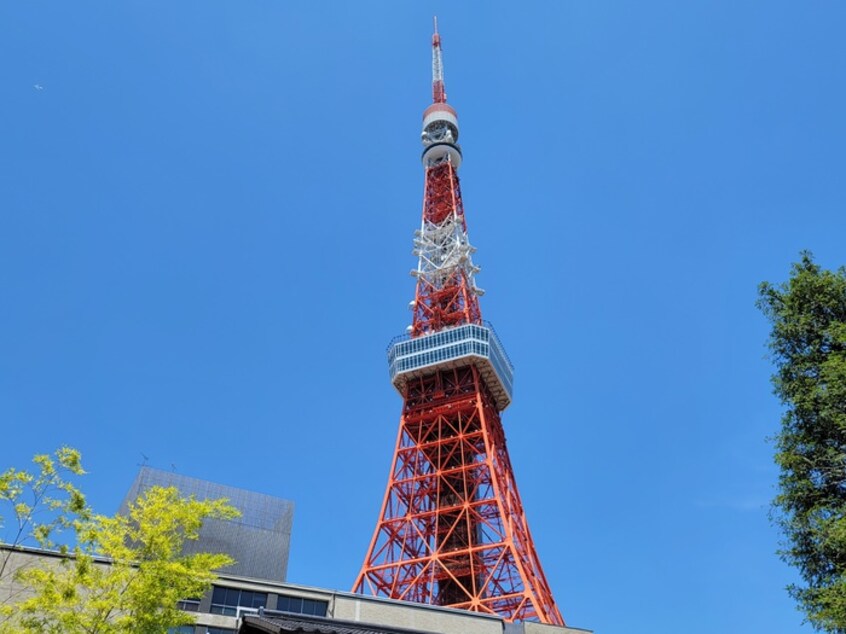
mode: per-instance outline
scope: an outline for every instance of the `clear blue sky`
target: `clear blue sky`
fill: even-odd
[[[419,118],[429,99],[431,16],[441,18],[448,98],[462,121],[463,191],[487,317],[495,324],[516,366],[515,404],[503,415],[514,468],[544,567],[567,622],[605,634],[746,632],[809,633],[783,589],[795,576],[774,554],[778,538],[766,515],[777,475],[766,438],[777,430],[780,408],[770,391],[765,322],[754,306],[758,282],[783,280],[801,249],[810,248],[825,267],[845,264],[846,3],[833,1],[460,2],[150,1],[51,2],[6,0],[0,7],[0,464],[23,466],[31,455],[67,443],[84,451],[91,500],[101,512],[114,512],[145,453],[151,465],[295,500],[290,581],[348,590],[362,561],[383,495],[401,405],[388,380],[384,346],[409,323],[411,244],[422,197]]]

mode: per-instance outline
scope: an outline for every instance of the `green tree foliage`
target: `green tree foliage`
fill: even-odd
[[[769,344],[776,367],[773,379],[776,393],[786,407],[780,432],[776,438],[776,462],[780,468],[779,492],[773,502],[774,518],[785,536],[780,556],[798,570],[804,582],[788,588],[813,627],[828,632],[846,633],[846,269],[827,271],[814,263],[812,254],[805,252],[793,267],[788,282],[778,285],[764,283],[760,286],[758,305],[773,324]]]
[[[178,600],[204,595],[215,577],[213,570],[234,563],[228,555],[203,553],[184,556],[183,548],[187,540],[197,539],[204,519],[229,519],[238,516],[238,511],[223,500],[199,500],[181,497],[176,488],[151,487],[130,508],[128,514],[109,517],[92,514],[84,504],[78,509],[78,491],[60,505],[50,504],[55,524],[30,523],[39,544],[50,545],[51,531],[40,526],[72,528],[76,538],[75,546],[63,550],[66,556],[39,566],[30,566],[16,571],[16,583],[28,591],[18,600],[0,605],[0,634],[166,634],[168,628],[193,622],[192,616],[176,608]],[[78,472],[83,473],[76,453]]]
[[[52,539],[61,531],[75,528],[75,522],[89,520],[90,513],[84,496],[72,481],[85,473],[82,467],[80,453],[74,449],[62,446],[52,455],[38,454],[32,459],[38,470],[34,473],[10,468],[0,474],[0,508],[9,507],[11,511],[8,523],[4,522],[4,517],[0,514],[0,529],[8,529],[4,540],[0,532],[0,542],[15,547],[29,543],[44,548],[56,547]],[[0,581],[5,575],[12,550],[0,551]]]

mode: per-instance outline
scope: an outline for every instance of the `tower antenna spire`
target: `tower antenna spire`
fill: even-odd
[[[432,79],[433,103],[446,103],[446,95],[444,82],[441,43],[438,27],[437,16],[434,16],[434,32],[432,38]]]

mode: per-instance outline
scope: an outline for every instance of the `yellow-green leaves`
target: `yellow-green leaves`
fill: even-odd
[[[76,477],[84,474],[80,453],[76,450],[68,447],[60,447],[53,455],[43,454],[36,455],[32,461],[36,468],[32,472],[10,468],[0,474],[0,542],[12,548],[27,544],[48,548],[56,547],[54,536],[59,532],[73,528],[74,524],[89,517],[90,513],[84,496],[72,481]],[[0,551],[0,581],[5,575],[12,550]]]
[[[15,580],[29,591],[26,598],[14,604],[0,604],[0,634],[94,634],[165,634],[171,627],[192,623],[192,615],[177,609],[177,602],[185,598],[203,596],[215,578],[214,570],[234,563],[229,555],[218,553],[183,554],[186,541],[197,539],[203,522],[208,519],[230,519],[238,516],[238,511],[223,500],[201,500],[182,496],[176,488],[152,487],[143,493],[127,514],[110,517],[91,513],[81,492],[59,477],[68,473],[83,474],[79,452],[64,448],[52,456],[36,456],[39,473],[27,482],[22,482],[13,471],[0,475],[0,495],[7,491],[4,501],[12,499],[8,491],[16,485],[33,486],[41,482],[48,483],[52,494],[43,494],[39,500],[61,500],[56,510],[63,516],[58,523],[36,524],[32,536],[39,544],[49,544],[53,528],[66,528],[73,531],[77,544],[63,547],[67,558],[47,560],[44,566],[25,568],[17,573]],[[15,514],[32,516],[32,508],[15,493]],[[55,490],[65,493],[56,497]]]
[[[81,464],[81,455],[78,450],[68,447],[63,447],[56,451],[56,457],[60,465],[65,469],[76,475],[81,475],[85,473]]]

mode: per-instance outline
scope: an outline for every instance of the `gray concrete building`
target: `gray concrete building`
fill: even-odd
[[[560,627],[530,622],[509,624],[499,617],[465,611],[373,597],[264,579],[224,574],[220,575],[209,592],[203,598],[182,600],[179,607],[195,616],[196,624],[172,630],[171,634],[279,634],[283,633],[324,634],[590,634],[590,630],[568,627]],[[29,548],[18,548],[12,554],[10,564],[12,569],[24,566],[49,565],[62,557],[59,553]],[[6,575],[0,589],[0,596],[5,597],[16,592],[11,575]],[[8,547],[0,546],[0,551],[9,551]]]
[[[130,503],[137,499],[145,490],[153,486],[176,487],[184,497],[192,496],[199,500],[224,498],[241,512],[241,517],[231,520],[206,519],[198,540],[186,543],[185,554],[205,552],[224,552],[232,556],[236,563],[222,571],[235,575],[279,581],[286,581],[294,507],[293,502],[268,495],[202,480],[177,473],[142,466],[120,508],[120,513],[126,514]]]

